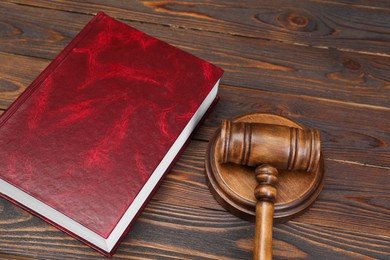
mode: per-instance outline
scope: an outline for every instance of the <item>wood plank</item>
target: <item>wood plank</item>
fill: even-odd
[[[243,221],[231,216],[221,217],[219,213],[208,214],[208,218],[213,218],[216,223],[224,223],[210,228],[208,223],[202,228],[192,225],[184,229],[182,225],[151,218],[158,216],[167,217],[169,207],[162,210],[151,208],[143,214],[150,219],[141,218],[135,225],[130,233],[121,244],[113,259],[143,259],[147,258],[160,259],[238,259],[251,259],[253,224]],[[369,235],[363,236],[359,233],[296,223],[291,222],[286,224],[277,225],[274,229],[274,257],[279,258],[301,258],[308,257],[319,259],[326,255],[331,259],[345,259],[374,258],[385,259],[389,254],[388,250],[389,244],[388,237]],[[3,230],[0,236],[2,244],[2,254],[12,259],[14,255],[23,254],[26,258],[30,257],[36,259],[69,259],[77,256],[77,259],[106,259],[97,253],[59,231],[53,229],[45,223],[36,218],[19,223],[25,229]],[[203,214],[199,216],[191,216],[192,221],[202,221]],[[181,214],[193,213],[189,208],[181,208]],[[230,227],[226,227],[226,223],[230,223]],[[188,234],[189,230],[191,234],[190,239]],[[184,218],[188,218],[185,214]]]
[[[386,259],[390,256],[389,243],[389,237],[375,236],[360,233],[355,230],[340,232],[340,230],[332,228],[325,228],[321,226],[305,225],[292,222],[283,225],[283,227],[276,226],[274,229],[275,239],[284,242],[291,247],[287,247],[281,244],[281,250],[289,251],[279,257],[284,258],[303,258],[305,257],[315,259]]]
[[[390,167],[389,137],[390,127],[390,109],[386,108],[347,103],[324,99],[320,99],[284,94],[273,93],[262,91],[222,86],[219,92],[221,99],[210,116],[195,137],[201,140],[209,140],[215,129],[222,119],[229,118],[251,112],[266,112],[280,114],[300,122],[309,127],[321,129],[324,146],[324,150],[328,157],[336,160],[347,161],[356,161],[363,164],[369,164],[384,167]],[[50,61],[34,58],[0,53],[0,59],[9,62],[0,62],[0,105],[2,109],[6,109],[13,100],[18,96],[28,83],[32,81]],[[389,100],[390,95],[384,97]]]
[[[351,7],[355,7],[373,9],[383,9],[389,11],[390,11],[390,2],[386,0],[309,0],[310,2],[329,3],[337,5],[343,5]]]
[[[0,109],[6,109],[25,89],[39,74],[49,64],[49,60],[29,57],[25,57],[18,55],[8,54],[4,53],[0,53]]]
[[[144,257],[190,259],[196,255],[198,259],[235,259],[239,256],[250,260],[251,255],[254,224],[234,217],[218,205],[207,188],[203,164],[207,142],[192,141],[174,168],[168,175],[165,181],[123,242],[115,256],[116,259],[135,259]],[[386,182],[389,170],[374,168],[368,175],[366,166],[327,161],[327,177],[324,189],[316,203],[303,215],[285,224],[277,225],[274,230],[274,257],[302,257],[320,258],[327,254],[328,259],[377,257],[384,260],[389,253],[390,239],[390,222],[387,217],[390,209],[385,203],[389,198],[390,187]],[[11,255],[21,252],[35,258],[63,259],[77,255],[82,259],[99,259],[92,250],[40,220],[0,198],[0,207],[3,211],[0,215],[1,228],[0,241],[3,246],[0,252]],[[367,186],[368,178],[372,184]],[[367,198],[372,200],[369,204]]]
[[[337,99],[342,101],[390,107],[390,57],[383,57],[330,50],[284,44],[247,38],[233,37],[222,34],[163,27],[155,25],[134,23],[128,22],[128,24],[157,37],[198,56],[206,59],[224,68],[226,72],[223,77],[222,82],[226,84],[277,92],[312,96],[331,99]],[[52,59],[56,56],[91,17],[86,15],[74,14],[51,10],[1,3],[0,8],[4,8],[4,14],[3,23],[8,30],[0,37],[0,51],[5,52]],[[12,63],[2,62],[0,71],[10,71],[14,69]],[[297,59],[296,53],[300,53],[306,59]],[[0,59],[6,61],[9,57],[0,54]],[[31,70],[36,65],[30,64]],[[40,20],[37,16],[46,18]]]
[[[381,167],[390,168],[390,109],[386,108],[367,106],[313,98],[240,88],[226,86],[222,86],[219,91],[220,100],[208,118],[198,132],[196,138],[208,141],[223,119],[235,117],[247,113],[259,112],[279,114],[301,123],[307,127],[321,129],[322,145],[326,158],[342,161],[357,162],[361,164],[375,165]]]
[[[390,207],[386,203],[390,198],[390,183],[386,181],[390,173],[390,169],[371,167],[361,165],[335,161],[327,158],[326,163],[326,179],[324,189],[318,200],[309,211],[294,221],[301,223],[310,224],[331,228],[335,228],[386,236],[390,235]],[[205,181],[204,168],[204,157],[207,147],[207,143],[193,141],[181,157],[173,170],[167,177],[163,185],[158,192],[158,201],[181,206],[190,205],[201,208],[207,205],[207,209],[220,211],[222,208],[214,201],[210,200],[210,195]],[[192,200],[194,196],[198,197],[196,201]]]
[[[34,1],[26,0],[6,0],[14,3],[82,13],[89,14],[102,10],[115,17],[133,21],[139,21],[145,23],[161,24],[174,27],[216,32],[259,39],[265,39],[292,44],[301,44],[329,48],[335,48],[360,52],[366,52],[390,55],[390,50],[385,46],[390,40],[390,21],[389,10],[370,8],[356,4],[347,3],[343,5],[337,4],[333,1],[310,2],[301,0],[287,2],[282,0],[250,1],[215,1],[211,3],[205,0],[194,3],[190,1],[144,1],[128,3],[123,1],[113,1],[108,3],[104,0],[97,0],[85,2],[56,0],[57,1],[41,0]]]

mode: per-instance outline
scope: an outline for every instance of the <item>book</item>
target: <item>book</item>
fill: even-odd
[[[223,70],[214,65],[131,27],[100,12],[87,24],[65,48],[10,106],[0,118],[0,195],[31,212],[106,255],[112,255],[122,239],[180,153],[194,129],[213,103],[217,96],[218,86]]]

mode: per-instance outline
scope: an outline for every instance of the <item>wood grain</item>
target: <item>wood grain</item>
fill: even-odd
[[[326,169],[325,185],[320,197],[306,213],[285,224],[275,225],[273,235],[273,252],[275,259],[297,258],[322,259],[390,259],[390,181],[390,48],[390,6],[387,0],[335,0],[195,1],[131,1],[93,0],[89,1],[8,0],[0,2],[0,115],[92,17],[98,10],[102,10],[132,26],[223,67],[225,72],[219,94],[221,100],[199,129],[182,156],[120,246],[113,259],[251,259],[255,224],[237,218],[224,210],[213,198],[207,186],[204,171],[204,158],[208,141],[222,120],[250,112],[267,112],[286,116],[308,127],[321,129]],[[7,201],[0,198],[0,259],[106,259],[95,251]]]
[[[390,138],[389,134],[390,128],[390,109],[386,108],[339,102],[326,99],[319,99],[294,95],[281,94],[247,89],[243,89],[226,86],[222,86],[219,93],[221,100],[215,108],[211,116],[205,123],[196,136],[198,139],[209,140],[215,129],[223,119],[229,118],[246,113],[259,111],[280,114],[300,122],[309,127],[321,129],[325,152],[330,159],[356,162],[384,167],[390,167],[390,155],[389,148]],[[38,74],[50,61],[40,59],[0,53],[0,60],[7,61],[12,63],[0,62],[0,70],[1,80],[8,83],[0,85],[0,108],[5,109]],[[261,95],[263,102],[258,102]],[[317,111],[327,111],[327,113],[321,113]],[[389,100],[389,95],[384,99]]]
[[[360,234],[359,232],[353,231],[340,232],[339,230],[331,228],[326,228],[319,226],[304,225],[294,222],[290,222],[282,227],[276,226],[275,229],[275,238],[293,245],[295,250],[297,247],[301,256],[305,252],[307,258],[320,259],[386,259],[390,256],[389,245],[389,241],[388,237],[374,237]],[[280,258],[291,256],[287,253],[284,255],[279,255]],[[368,244],[372,246],[369,250],[367,247]],[[296,254],[294,250],[292,255]],[[312,239],[304,239],[309,237]]]
[[[0,109],[6,109],[26,88],[39,74],[49,63],[49,60],[34,58],[11,54],[3,53],[0,52]]]
[[[221,32],[225,34],[232,35],[285,42],[291,44],[301,44],[326,48],[335,48],[363,52],[378,53],[390,56],[390,52],[386,45],[390,40],[390,19],[386,9],[367,8],[368,2],[363,6],[355,4],[353,9],[348,5],[335,4],[336,1],[324,1],[318,2],[314,1],[309,4],[303,0],[285,2],[281,0],[252,1],[248,0],[242,1],[199,1],[195,3],[191,1],[142,1],[129,4],[124,1],[111,1],[97,0],[85,2],[78,2],[58,0],[54,1],[42,0],[32,2],[28,0],[7,0],[14,3],[67,11],[72,12],[81,12],[87,14],[95,13],[99,10],[103,10],[116,17],[128,20],[204,31]]]
[[[335,99],[346,102],[361,103],[370,105],[390,107],[389,97],[390,93],[390,57],[383,57],[339,51],[334,49],[320,49],[304,46],[297,46],[255,39],[229,36],[224,34],[199,31],[192,31],[175,28],[155,26],[156,25],[127,22],[128,24],[190,52],[202,58],[206,58],[225,69],[225,74],[222,80],[224,84],[299,95],[308,95],[322,98]],[[70,40],[89,20],[92,16],[57,11],[5,3],[0,3],[0,7],[4,13],[3,24],[6,29],[0,36],[0,51],[4,52],[38,57],[52,60],[65,46]],[[35,18],[39,16],[44,17],[49,21],[43,24]],[[297,59],[296,52],[302,54],[306,59]],[[12,66],[8,62],[3,65]],[[197,45],[193,44],[195,38]]]
[[[390,231],[390,219],[387,217],[390,213],[390,209],[386,202],[390,197],[388,190],[390,190],[390,183],[385,181],[388,175],[389,170],[380,168],[369,167],[361,165],[339,162],[328,159],[326,162],[326,176],[324,188],[318,200],[308,212],[297,219],[302,223],[320,225],[330,227],[336,227],[340,229],[353,230],[364,232],[370,232],[380,235],[387,235]],[[178,162],[178,164],[167,178],[158,193],[164,195],[163,200],[173,204],[182,205],[189,203],[185,198],[186,192],[190,191],[199,194],[199,201],[194,202],[196,206],[200,206],[205,203],[210,195],[207,191],[203,193],[203,185],[199,186],[193,184],[202,183],[205,178],[203,171],[204,156],[198,155],[206,152],[207,143],[193,141]],[[174,194],[180,198],[184,202],[176,201],[169,195],[172,190],[176,191]],[[209,202],[214,210],[221,208],[215,203]],[[330,211],[333,206],[336,210]],[[382,182],[381,188],[377,187]],[[363,222],[362,218],[367,218]],[[180,189],[173,188],[173,186],[177,187]]]
[[[359,1],[353,0],[310,0],[310,2],[316,2],[321,3],[325,2],[330,3],[337,5],[343,5],[347,6],[352,7],[356,6],[361,8],[376,9],[383,9],[389,11],[390,11],[390,3],[386,0],[357,0]]]
[[[356,162],[384,167],[390,167],[390,153],[389,149],[390,137],[390,108],[368,106],[335,101],[326,99],[319,99],[294,95],[281,94],[247,89],[236,88],[228,86],[222,86],[219,93],[221,99],[208,119],[195,137],[204,140],[209,140],[222,119],[229,118],[250,112],[265,112],[279,114],[300,122],[308,127],[321,129],[324,151],[328,157],[337,160]],[[50,61],[40,59],[0,53],[0,67],[0,80],[8,84],[0,84],[0,107],[5,110],[9,105],[39,73]],[[327,111],[327,113],[319,113],[319,111]],[[389,95],[384,99],[389,100]],[[12,62],[6,64],[7,60]],[[262,97],[261,102],[258,97]]]
[[[367,107],[367,106],[299,96],[283,94],[224,86],[218,91],[221,98],[218,104],[212,112],[209,119],[205,121],[202,127],[195,137],[201,140],[209,140],[212,135],[223,119],[235,117],[250,112],[258,112],[278,114],[299,122],[309,128],[320,129],[322,141],[322,147],[326,158],[342,161],[356,162],[360,164],[365,164],[372,165],[389,169],[390,165],[390,152],[389,148],[390,138],[390,111],[388,108],[376,107]]]

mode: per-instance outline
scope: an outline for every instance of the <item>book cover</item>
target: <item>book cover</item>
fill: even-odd
[[[102,13],[98,13],[17,99],[0,118],[0,194],[4,197],[37,215],[104,254],[112,254],[123,236],[134,221],[157,186],[182,149],[195,127],[216,98],[219,80],[222,75],[222,69],[137,30]]]

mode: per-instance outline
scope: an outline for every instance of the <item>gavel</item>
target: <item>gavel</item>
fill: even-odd
[[[299,171],[310,172],[317,169],[320,161],[320,134],[318,130],[297,128],[285,126],[259,123],[233,122],[226,119],[222,124],[220,137],[221,143],[219,154],[221,163],[232,163],[255,167],[255,173],[258,184],[255,189],[254,194],[257,200],[256,207],[256,225],[254,252],[254,259],[272,259],[272,232],[274,209],[274,205],[277,194],[276,183],[277,185],[278,170]]]

